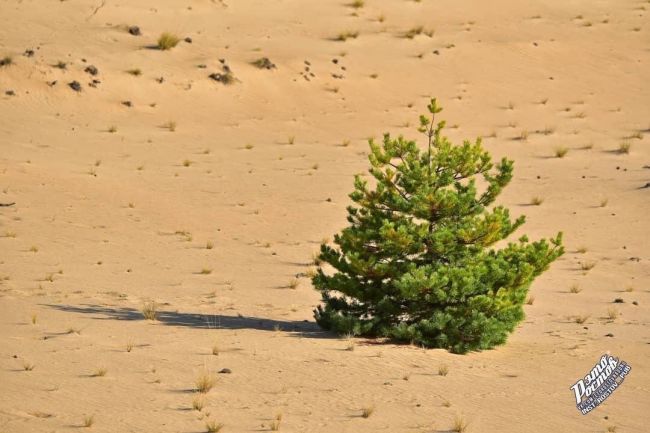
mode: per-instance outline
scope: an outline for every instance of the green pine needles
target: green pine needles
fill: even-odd
[[[320,267],[313,279],[314,287],[322,293],[323,304],[314,311],[316,320],[321,327],[338,333],[387,338],[429,347],[444,348],[457,353],[491,348],[506,341],[507,336],[524,317],[523,306],[531,282],[563,253],[561,232],[553,239],[529,242],[526,235],[498,250],[494,244],[508,237],[524,223],[524,216],[512,221],[507,208],[491,205],[512,178],[513,162],[505,158],[495,165],[479,140],[455,145],[441,134],[446,122],[434,123],[435,115],[442,110],[433,98],[428,108],[430,116],[420,116],[420,130],[428,139],[428,148],[422,151],[414,141],[385,134],[381,145],[370,140],[370,172],[376,181],[373,188],[357,174],[350,197],[355,204],[347,208],[349,225],[333,238],[336,247],[322,244],[319,259],[327,268]]]

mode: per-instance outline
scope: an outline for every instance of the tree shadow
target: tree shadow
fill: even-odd
[[[281,331],[291,333],[295,336],[313,338],[338,338],[335,334],[322,330],[316,323],[305,320],[301,321],[279,320],[238,315],[230,316],[219,314],[208,315],[204,314],[159,310],[156,314],[157,322],[170,326],[186,327],[208,329],[227,329],[231,330],[248,329],[264,331]],[[43,306],[61,311],[82,314],[91,314],[95,320],[110,320],[141,321],[145,320],[141,312],[135,308],[123,307],[110,307],[93,304],[70,305],[42,304]]]

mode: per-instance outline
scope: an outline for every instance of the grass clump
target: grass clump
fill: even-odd
[[[174,48],[180,42],[180,38],[174,34],[167,32],[163,32],[159,37],[157,41],[157,45],[158,49],[165,51]]]
[[[348,40],[349,39],[355,39],[359,36],[359,32],[357,31],[345,31],[340,33],[335,37],[336,42],[337,41],[344,42]]]
[[[631,149],[631,143],[626,141],[626,142],[621,143],[618,148],[617,151],[619,154],[629,154]]]
[[[558,158],[563,158],[568,153],[569,149],[566,147],[559,147],[555,149],[555,156]]]
[[[203,394],[208,393],[214,386],[216,382],[216,378],[211,373],[207,371],[203,371],[197,378],[195,382],[195,387],[197,391]]]
[[[543,203],[544,199],[538,196],[536,196],[532,198],[530,204],[535,206],[539,206]]]
[[[83,422],[83,427],[88,428],[92,427],[94,423],[94,415],[88,415],[90,416],[85,416]]]
[[[446,376],[447,375],[449,371],[448,366],[443,364],[444,365],[440,365],[438,369],[438,375],[442,376]]]
[[[574,317],[574,322],[578,324],[584,324],[590,317],[590,315],[579,315]]]
[[[361,416],[364,418],[368,418],[374,413],[375,409],[374,405],[369,405],[371,406],[366,406],[362,408],[362,411]]]
[[[143,316],[146,320],[155,321],[157,316],[157,306],[155,302],[156,301],[149,301],[144,304],[141,310],[141,312]]]
[[[460,433],[464,433],[467,429],[468,427],[468,423],[465,418],[461,415],[456,415],[454,419],[453,425],[451,429],[452,432]]]
[[[223,423],[219,423],[215,421],[207,421],[206,424],[206,429],[208,433],[217,433],[221,431],[223,429],[224,425]]]
[[[107,372],[108,372],[107,368],[103,367],[100,367],[93,372],[91,376],[94,377],[102,377],[106,376]]]

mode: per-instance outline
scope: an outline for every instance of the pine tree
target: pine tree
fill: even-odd
[[[512,220],[506,207],[491,205],[513,177],[513,161],[504,158],[495,164],[479,140],[454,146],[442,133],[445,121],[436,123],[435,116],[442,110],[433,98],[428,106],[429,116],[420,116],[420,132],[427,136],[428,146],[423,152],[414,141],[385,134],[380,145],[370,139],[369,171],[376,181],[373,188],[359,174],[355,177],[354,190],[349,196],[355,204],[347,208],[349,225],[334,237],[334,247],[322,243],[318,260],[328,267],[320,266],[313,280],[314,287],[321,292],[323,303],[313,312],[320,327],[339,333],[386,338],[429,347],[444,348],[456,353],[486,349],[505,342],[508,335],[524,317],[523,306],[531,282],[563,253],[561,232],[553,239],[529,242],[525,235],[497,250],[495,244],[509,236],[525,222],[524,216]]]

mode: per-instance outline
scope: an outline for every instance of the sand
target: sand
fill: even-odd
[[[0,208],[0,432],[72,432],[88,423],[95,432],[201,432],[208,422],[224,423],[223,432],[265,431],[276,426],[284,432],[446,432],[460,419],[469,423],[466,432],[646,432],[650,404],[649,249],[648,245],[650,102],[649,3],[640,0],[558,1],[445,1],[369,0],[358,10],[343,1],[85,1],[6,0],[0,4],[0,57],[12,56],[12,64],[0,67],[0,202],[13,205]],[[438,97],[453,141],[482,136],[490,153],[515,159],[515,178],[498,201],[529,221],[520,231],[535,239],[564,231],[567,253],[533,284],[526,318],[503,347],[466,356],[357,338],[349,341],[320,331],[311,315],[320,298],[305,275],[320,244],[343,227],[354,174],[367,170],[367,139],[388,132],[418,139],[415,127],[430,97]],[[621,387],[593,413],[581,416],[569,387],[608,352],[629,363],[633,369]],[[217,380],[199,411],[192,409],[197,377],[206,372]],[[150,48],[165,30],[189,39],[167,52]],[[224,71],[221,58],[233,73],[234,82],[228,86],[207,77]],[[147,301],[157,302],[157,321],[144,320],[141,310]],[[260,70],[250,62],[265,56],[277,67]],[[343,32],[358,33],[357,38],[335,41]],[[140,26],[141,36],[130,35],[128,26]],[[99,70],[96,76],[83,71],[91,64]],[[67,84],[78,81],[79,93]]]

